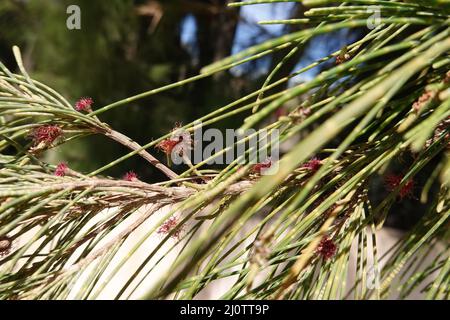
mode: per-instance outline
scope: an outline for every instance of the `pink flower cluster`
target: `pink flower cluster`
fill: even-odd
[[[162,234],[166,235],[172,231],[177,226],[179,222],[177,217],[173,216],[172,216],[163,223],[157,231],[158,234]],[[182,228],[178,228],[172,235],[173,238],[175,238],[179,239],[182,231]]]
[[[91,107],[93,103],[93,99],[88,97],[85,97],[78,100],[75,105],[75,109],[78,111],[85,111],[90,112],[92,111]]]
[[[254,173],[261,174],[261,170],[262,171],[266,169],[269,169],[272,165],[272,160],[269,158],[267,158],[267,159],[260,163],[254,164],[251,170]]]
[[[306,168],[307,169],[311,172],[315,172],[318,171],[322,164],[320,159],[316,158],[313,158],[307,162],[304,164],[303,164],[302,168]]]
[[[138,179],[138,175],[133,171],[129,171],[123,176],[123,180],[132,182],[133,181],[137,181]]]
[[[57,166],[54,173],[55,176],[64,177],[68,168],[67,164],[63,162],[62,162],[57,165]]]
[[[333,257],[337,251],[337,247],[335,243],[330,238],[326,237],[323,237],[317,248],[316,252],[320,255],[325,259],[329,259]]]
[[[390,174],[385,177],[385,183],[387,190],[391,192],[398,188],[399,187],[404,177],[402,175]],[[414,180],[410,179],[401,187],[399,191],[399,195],[400,199],[402,199],[406,197],[412,197],[415,184]]]
[[[31,131],[30,136],[31,137],[33,141],[35,146],[39,145],[40,143],[44,143],[48,145],[52,143],[58,138],[63,135],[63,130],[57,125],[44,125],[35,128]]]

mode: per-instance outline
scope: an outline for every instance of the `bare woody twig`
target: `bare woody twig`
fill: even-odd
[[[144,149],[137,143],[121,133],[111,129],[103,133],[108,137],[123,145],[132,150],[137,151],[137,153],[162,172],[171,179],[176,179],[180,177],[177,174],[163,164],[157,159]]]

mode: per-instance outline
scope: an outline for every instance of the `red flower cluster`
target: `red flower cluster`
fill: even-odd
[[[44,125],[33,129],[30,134],[30,136],[33,140],[33,141],[36,146],[43,142],[48,145],[52,143],[63,134],[63,132],[61,128],[57,125]]]
[[[86,98],[82,98],[76,102],[75,107],[76,110],[79,111],[86,111],[90,112],[92,111],[91,106],[93,103],[93,99],[88,97],[84,97]]]
[[[177,217],[173,216],[166,221],[165,221],[157,231],[158,234],[167,234],[171,232],[177,225],[178,224],[178,220]],[[182,230],[182,228],[178,228],[172,235],[173,238],[178,238],[179,240]]]
[[[176,123],[175,127],[172,131],[172,136],[160,142],[155,146],[162,151],[167,155],[174,153],[181,155],[191,149],[194,143],[190,133],[182,129],[180,123]]]
[[[123,176],[123,180],[132,182],[133,181],[137,181],[138,179],[138,178],[137,174],[133,171],[130,171],[124,174],[126,175]]]
[[[68,168],[67,164],[63,162],[62,162],[58,164],[55,170],[54,175],[57,176],[62,177],[66,175],[66,171]]]
[[[254,164],[251,170],[254,173],[260,174],[262,170],[270,168],[272,165],[272,160],[269,158],[265,160],[261,163]]]
[[[403,181],[403,177],[404,176],[400,175],[391,174],[385,177],[385,183],[387,190],[391,192],[395,190],[398,186],[400,186],[402,179]],[[412,196],[412,194],[414,187],[415,182],[411,179],[410,178],[401,188],[399,192],[399,196],[401,200],[402,199],[408,196]]]
[[[335,243],[330,239],[328,237],[324,237],[319,244],[316,251],[319,254],[325,259],[329,259],[333,257],[337,251],[337,247]]]
[[[322,164],[320,159],[316,158],[312,158],[312,159],[305,163],[302,167],[307,169],[311,172],[316,172],[320,168]]]
[[[164,140],[163,140],[156,145],[156,148],[158,148],[166,154],[168,155],[172,153],[173,150],[181,141],[180,137],[176,137],[178,138],[168,138]]]

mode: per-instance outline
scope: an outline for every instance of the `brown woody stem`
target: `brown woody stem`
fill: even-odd
[[[128,137],[117,131],[111,129],[103,133],[108,137],[121,144],[134,151],[141,150],[137,152],[141,156],[171,179],[177,179],[180,177],[176,173],[166,166],[144,149],[137,143]]]

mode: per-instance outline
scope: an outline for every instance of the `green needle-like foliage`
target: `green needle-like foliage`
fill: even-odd
[[[394,294],[406,299],[418,287],[427,299],[448,299],[450,294],[450,156],[449,152],[450,122],[450,1],[312,0],[249,0],[230,4],[234,6],[281,2],[301,2],[309,8],[304,19],[263,21],[264,24],[301,24],[307,28],[257,45],[204,68],[200,75],[128,98],[86,113],[80,112],[54,89],[32,79],[24,69],[19,49],[14,50],[20,74],[14,74],[0,63],[0,299],[96,299],[109,289],[114,298],[193,299],[222,279],[232,279],[221,297],[227,299],[385,299]],[[125,114],[128,103],[178,87],[286,48],[292,49],[269,75],[262,88],[199,119],[206,125],[213,125],[236,115],[247,115],[241,129],[280,130],[280,141],[288,145],[279,162],[279,170],[273,175],[261,176],[249,165],[241,165],[236,161],[217,170],[208,166],[207,161],[187,165],[182,173],[175,172],[152,155],[171,133],[141,146],[101,121],[102,114],[120,106]],[[79,173],[67,168],[50,166],[43,156],[52,149],[86,135],[102,135],[130,149],[130,153],[92,172]],[[341,29],[366,28],[373,6],[379,6],[381,16],[378,25],[353,43],[281,79],[273,80],[276,73],[309,39]],[[392,207],[412,194],[427,208],[418,222],[383,257],[377,250],[376,235],[392,213]],[[141,156],[169,177],[162,183],[147,183],[134,178],[119,180],[101,175],[104,171],[133,156]],[[314,67],[322,71],[311,80],[276,91],[282,84]],[[371,197],[371,191],[379,177],[385,177],[388,191],[382,199]],[[407,154],[412,160],[399,175],[389,175],[390,167]],[[425,183],[413,188],[415,179],[431,166],[432,172]],[[433,249],[438,254],[430,265],[424,265],[424,259]],[[350,269],[356,270],[354,283],[346,281]],[[182,126],[190,132],[196,130],[196,122]],[[129,261],[136,256],[140,257],[138,264],[130,268]],[[287,114],[275,118],[274,113],[282,107]],[[65,171],[55,176],[54,169]],[[48,139],[48,130],[55,134]],[[132,238],[139,229],[139,237]]]

